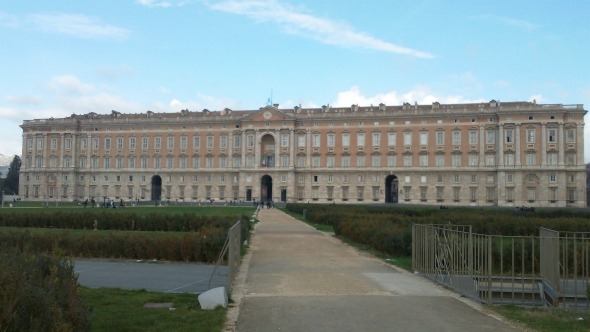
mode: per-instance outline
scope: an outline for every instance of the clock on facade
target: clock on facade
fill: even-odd
[[[272,117],[272,113],[270,111],[266,111],[263,113],[263,117],[266,119],[270,119]]]

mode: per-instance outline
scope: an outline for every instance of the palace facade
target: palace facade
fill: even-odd
[[[23,145],[19,195],[26,200],[55,201],[83,200],[87,198],[150,201],[166,200],[182,202],[271,200],[288,202],[351,203],[383,203],[490,206],[586,207],[586,177],[584,161],[584,105],[540,104],[528,102],[500,102],[493,100],[487,103],[418,105],[406,103],[400,106],[365,106],[280,109],[276,103],[256,110],[235,111],[228,109],[213,111],[162,113],[123,114],[115,111],[104,115],[91,113],[56,119],[25,120],[21,126]]]

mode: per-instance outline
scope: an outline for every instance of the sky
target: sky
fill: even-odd
[[[395,1],[377,0],[104,0],[86,1],[46,0],[0,1],[0,155],[21,155],[23,120],[64,117],[91,112],[110,114],[112,109],[124,113],[192,111],[229,109],[246,110],[262,108],[271,100],[282,108],[305,107],[367,105],[375,104],[400,105],[405,102],[423,104],[485,102],[493,99],[501,101],[534,101],[546,104],[584,104],[586,110],[590,108],[590,0],[557,1],[535,0],[454,1],[432,0]],[[585,162],[590,162],[590,116],[585,117]]]

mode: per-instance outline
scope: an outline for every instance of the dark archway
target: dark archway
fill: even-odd
[[[386,194],[385,201],[387,203],[398,203],[398,197],[399,181],[397,176],[393,175],[386,176],[385,183]]]
[[[162,186],[162,180],[160,176],[156,175],[152,177],[151,182],[151,200],[154,201],[159,201],[161,200]]]
[[[260,200],[263,201],[272,201],[272,178],[268,175],[264,175],[261,179],[261,196]]]

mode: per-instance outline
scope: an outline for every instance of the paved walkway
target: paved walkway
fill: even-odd
[[[485,313],[475,304],[461,298],[455,294],[410,273],[388,265],[343,243],[334,237],[318,231],[276,209],[262,209],[258,217],[260,221],[251,240],[250,250],[245,257],[235,282],[232,297],[235,303],[228,313],[226,331],[251,332],[256,331],[416,331],[518,331],[513,327]]]

